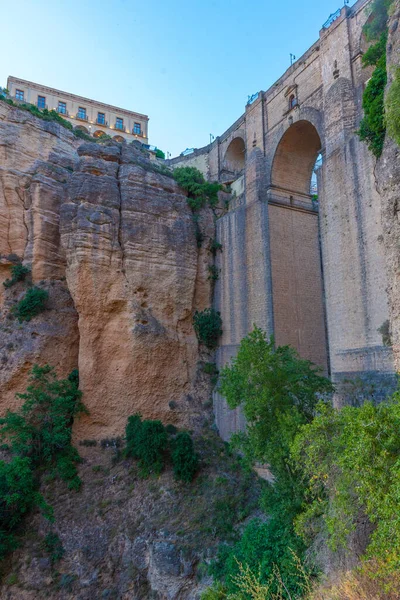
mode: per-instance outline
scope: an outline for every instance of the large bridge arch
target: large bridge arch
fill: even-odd
[[[316,128],[311,122],[302,119],[297,121],[289,126],[280,139],[273,158],[271,170],[271,186],[272,192],[293,199],[309,201],[311,197],[310,189],[312,176],[316,161],[322,150],[322,144],[320,136]]]

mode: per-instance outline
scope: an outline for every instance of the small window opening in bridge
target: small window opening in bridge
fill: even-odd
[[[322,154],[320,153],[317,158],[314,166],[311,179],[310,192],[313,201],[318,201],[318,170],[321,168],[322,164]]]
[[[297,106],[298,105],[298,101],[296,96],[293,94],[292,94],[289,99],[289,110],[291,110]]]

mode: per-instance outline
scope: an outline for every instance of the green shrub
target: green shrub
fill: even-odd
[[[361,140],[367,142],[369,148],[377,158],[382,153],[386,130],[384,110],[384,97],[387,80],[386,65],[386,33],[384,33],[381,40],[374,46],[370,48],[365,55],[366,59],[365,64],[375,64],[376,67],[364,91],[363,100],[364,117],[361,121],[358,133]],[[376,61],[373,63],[368,61]]]
[[[293,457],[301,466],[308,480],[308,494],[303,513],[297,518],[297,529],[307,539],[314,534],[315,521],[319,517],[322,521],[329,536],[331,547],[346,546],[349,534],[354,531],[361,516],[367,517],[374,527],[367,550],[367,557],[375,566],[375,578],[383,577],[400,572],[400,393],[396,392],[389,401],[376,405],[368,402],[359,407],[347,406],[338,411],[322,402],[318,406],[318,413],[313,422],[306,425],[302,428],[293,446]]]
[[[178,167],[173,172],[173,176],[181,188],[187,192],[188,196],[187,201],[189,205],[194,212],[198,211],[208,204],[212,207],[215,207],[218,203],[218,192],[222,189],[221,185],[215,182],[214,183],[206,182],[202,173],[196,167]]]
[[[202,233],[199,221],[199,217],[198,213],[193,213],[192,215],[192,219],[194,224],[195,230],[196,243],[198,248],[201,248],[204,240],[204,234]]]
[[[48,293],[47,291],[37,287],[33,287],[28,290],[23,298],[13,307],[12,311],[21,323],[23,320],[30,321],[35,316],[45,310],[46,306],[46,301],[48,298]]]
[[[139,458],[139,444],[140,436],[142,429],[143,422],[140,414],[136,414],[129,417],[127,422],[126,429],[126,446],[125,453],[127,457],[135,458],[135,459]]]
[[[218,381],[218,378],[219,372],[215,363],[211,362],[209,362],[203,364],[203,372],[210,375],[211,377],[211,381],[212,385],[216,385]]]
[[[14,456],[29,457],[33,468],[46,468],[66,481],[70,489],[79,489],[81,483],[77,473],[76,465],[79,461],[79,455],[71,443],[71,429],[74,416],[84,410],[81,400],[81,393],[77,388],[75,375],[72,380],[57,380],[53,368],[47,365],[43,367],[34,364],[31,376],[31,381],[26,393],[17,395],[25,402],[18,412],[7,411],[6,416],[0,420],[0,439],[6,439]]]
[[[294,521],[302,509],[306,487],[301,473],[297,470],[291,455],[291,446],[302,425],[311,422],[320,396],[332,391],[332,384],[320,374],[320,370],[308,361],[300,359],[295,351],[288,346],[275,348],[273,339],[269,340],[262,330],[255,328],[241,343],[236,357],[221,371],[219,391],[226,399],[231,408],[241,407],[247,422],[246,431],[233,437],[232,443],[239,446],[250,464],[256,462],[269,466],[275,481],[265,487],[260,505],[269,517],[267,522],[254,521],[247,526],[241,538],[232,548],[222,547],[216,563],[212,566],[214,575],[222,580],[232,593],[239,591],[235,581],[239,573],[239,567],[236,558],[245,565],[262,573],[261,584],[269,583],[275,565],[285,580],[289,593],[296,597],[301,587],[301,580],[292,567],[292,551],[303,561],[306,545],[294,529]]]
[[[222,244],[220,243],[215,239],[211,240],[210,241],[209,248],[208,248],[212,255],[215,257],[218,251],[222,251]]]
[[[390,7],[394,0],[373,0],[370,6],[370,17],[363,28],[363,32],[366,37],[367,41],[372,41],[378,39],[383,31],[387,29],[388,13]]]
[[[157,148],[156,153],[156,157],[158,158],[165,159],[165,153],[161,150]]]
[[[222,320],[219,312],[211,308],[209,308],[202,311],[196,311],[193,318],[194,328],[199,342],[203,344],[210,349],[214,349],[217,347],[219,338],[222,334]]]
[[[97,140],[82,130],[78,128],[72,129],[75,136],[86,141],[93,142],[94,142]],[[98,138],[96,139],[100,139],[102,138]]]
[[[14,550],[18,546],[16,535],[19,526],[26,515],[35,505],[43,505],[43,501],[37,491],[37,482],[31,467],[31,460],[27,457],[23,458],[17,456],[7,463],[0,461],[0,559],[3,559],[9,552]]]
[[[208,268],[209,273],[208,280],[210,280],[213,282],[217,281],[219,278],[219,269],[215,266],[217,265],[211,264],[213,265],[209,265]]]
[[[240,538],[233,546],[224,545],[220,546],[216,560],[211,564],[210,573],[218,580],[223,582],[228,598],[240,591],[240,573],[243,565],[254,573],[259,574],[259,584],[264,585],[270,584],[270,595],[265,598],[279,598],[279,581],[274,579],[276,569],[278,569],[291,598],[300,598],[303,586],[303,576],[301,570],[296,569],[294,563],[294,555],[303,554],[305,546],[301,539],[293,534],[292,530],[284,520],[275,519],[271,522],[253,519],[244,529]]]
[[[57,533],[50,532],[46,536],[43,543],[44,550],[50,555],[50,558],[52,565],[60,560],[63,556],[65,552],[63,547],[62,542]]]
[[[159,475],[163,469],[165,461],[165,454],[168,442],[167,433],[161,421],[142,420],[140,415],[136,414],[128,419],[126,430],[126,438],[127,444],[126,451],[126,455],[138,459],[141,475],[146,477],[153,473]]]
[[[386,131],[384,94],[387,81],[386,60],[386,48],[388,28],[388,10],[394,0],[373,0],[371,7],[371,17],[363,27],[363,31],[368,41],[377,42],[367,50],[362,60],[364,67],[374,65],[375,69],[364,91],[363,100],[364,117],[361,121],[358,133],[361,140],[365,141],[370,149],[376,157],[381,157]]]
[[[400,146],[400,67],[397,67],[394,73],[393,81],[390,87],[385,100],[386,120],[388,135]]]
[[[190,483],[193,479],[198,469],[198,457],[194,450],[193,440],[187,432],[180,432],[171,443],[171,454],[175,479]]]
[[[17,263],[11,267],[11,272],[12,278],[7,280],[2,284],[7,288],[9,288],[18,282],[25,280],[26,276],[30,273],[30,269],[21,263]]]

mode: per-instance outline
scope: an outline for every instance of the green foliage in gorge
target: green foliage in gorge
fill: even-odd
[[[173,172],[173,176],[181,188],[187,192],[188,196],[187,201],[193,212],[196,212],[208,204],[209,206],[214,207],[218,204],[218,193],[222,188],[221,184],[206,182],[202,173],[196,167],[178,167]]]
[[[198,457],[194,450],[194,446],[191,436],[186,432],[179,432],[171,442],[171,454],[175,478],[188,483],[192,481],[198,469],[199,464]]]
[[[211,350],[215,349],[217,347],[219,338],[222,334],[222,320],[219,312],[211,308],[209,308],[202,311],[196,311],[193,318],[193,323],[196,334],[199,341],[201,343]]]
[[[299,358],[295,350],[287,346],[275,348],[273,339],[269,340],[264,332],[256,327],[249,335],[242,340],[237,356],[221,371],[219,391],[226,399],[231,409],[241,406],[247,421],[247,428],[245,436],[241,436],[241,442],[250,459],[271,465],[275,476],[291,473],[290,456],[290,446],[300,426],[312,420],[318,396],[332,391],[332,383],[321,375],[321,371],[310,362]]]
[[[73,371],[68,379],[62,380],[57,380],[53,368],[47,365],[43,367],[34,364],[31,376],[31,382],[27,389],[26,393],[17,395],[25,402],[18,412],[8,411],[3,419],[0,419],[0,437],[6,440],[13,455],[29,458],[33,468],[41,467],[47,469],[52,473],[67,482],[70,489],[79,489],[81,483],[77,473],[76,465],[79,461],[79,456],[71,441],[71,429],[74,416],[85,410],[81,401],[81,393],[78,388],[77,372]]]
[[[345,546],[349,535],[355,528],[360,515],[365,515],[374,526],[367,552],[367,558],[373,559],[376,566],[375,577],[383,577],[400,571],[400,393],[396,392],[391,400],[376,406],[369,402],[360,407],[347,406],[338,411],[323,403],[318,405],[318,413],[313,422],[304,426],[299,433],[292,450],[294,459],[300,464],[309,484],[303,512],[297,521],[297,530],[307,538],[314,535],[316,518],[320,517],[328,533],[332,547]]]
[[[397,67],[395,71],[392,83],[386,96],[385,105],[386,117],[387,131],[391,138],[400,146],[400,67]]]
[[[363,100],[364,117],[361,121],[358,133],[361,140],[365,141],[370,149],[377,158],[382,153],[386,130],[384,94],[387,81],[386,60],[386,51],[388,11],[393,0],[374,0],[371,7],[371,15],[363,29],[366,39],[371,42],[376,41],[374,45],[369,48],[363,57],[363,67],[374,65],[375,69],[364,91]]]
[[[12,311],[20,322],[25,321],[30,321],[35,316],[44,311],[46,307],[46,301],[49,295],[47,291],[35,286],[28,289],[24,297],[13,307]]]
[[[321,375],[319,370],[308,361],[300,359],[295,351],[288,346],[275,348],[273,340],[268,340],[266,334],[258,327],[241,341],[237,356],[221,371],[219,391],[226,399],[231,408],[241,407],[247,421],[246,433],[234,435],[233,443],[241,448],[248,461],[269,465],[275,481],[267,486],[262,498],[261,506],[269,518],[266,522],[253,521],[245,529],[240,540],[232,547],[222,547],[218,557],[212,568],[213,575],[223,581],[228,593],[238,593],[239,562],[262,574],[261,583],[270,585],[271,594],[277,593],[277,581],[270,583],[276,566],[292,595],[299,594],[301,590],[301,577],[293,567],[293,551],[301,558],[306,548],[304,541],[294,532],[294,521],[302,508],[305,488],[301,477],[292,461],[291,446],[302,425],[311,423],[319,397],[332,391],[332,384]]]
[[[47,518],[52,518],[52,511],[38,492],[40,480],[39,475],[45,470],[53,476],[57,475],[67,482],[69,489],[79,489],[81,483],[75,467],[80,458],[71,443],[71,429],[74,416],[84,408],[80,401],[81,395],[78,389],[78,378],[77,371],[73,371],[67,380],[57,380],[51,367],[47,366],[41,367],[35,365],[32,370],[31,381],[26,393],[18,395],[25,402],[18,412],[7,411],[5,418],[0,419],[0,439],[7,443],[2,446],[7,449],[11,457],[8,462],[0,461],[0,560],[17,547],[17,535],[24,518],[30,510],[37,506],[42,510]],[[54,553],[58,555],[60,550],[54,547]]]
[[[3,283],[4,287],[9,288],[21,281],[24,281],[26,277],[30,272],[30,269],[21,263],[17,263],[11,267],[11,275],[12,275],[11,279],[8,279]]]
[[[139,460],[140,473],[144,477],[154,474],[159,475],[164,468],[168,439],[166,431],[161,421],[142,420],[140,414],[136,414],[128,418],[126,429],[126,455]]]
[[[393,0],[373,0],[370,9],[370,17],[363,28],[363,32],[368,42],[369,41],[373,41],[378,39],[383,31],[387,30],[388,12]]]
[[[31,463],[29,458],[22,458],[17,456],[9,463],[0,460],[0,560],[4,558],[9,552],[14,550],[18,546],[16,535],[18,529],[27,513],[36,505],[43,505],[43,501],[37,490],[37,482],[31,467]]]

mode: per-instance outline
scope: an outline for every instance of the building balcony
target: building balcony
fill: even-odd
[[[77,113],[75,117],[75,119],[83,121],[88,121],[88,116],[86,115],[81,114]]]
[[[114,128],[115,129],[119,131],[126,132],[124,125],[118,124],[120,123],[115,123]]]
[[[96,119],[95,124],[99,126],[108,127],[108,122],[104,120],[102,120]]]
[[[48,105],[46,104],[41,103],[37,102],[36,106],[41,110],[48,109]]]
[[[69,112],[65,109],[61,109],[58,107],[55,109],[57,113],[64,117],[69,117]]]

